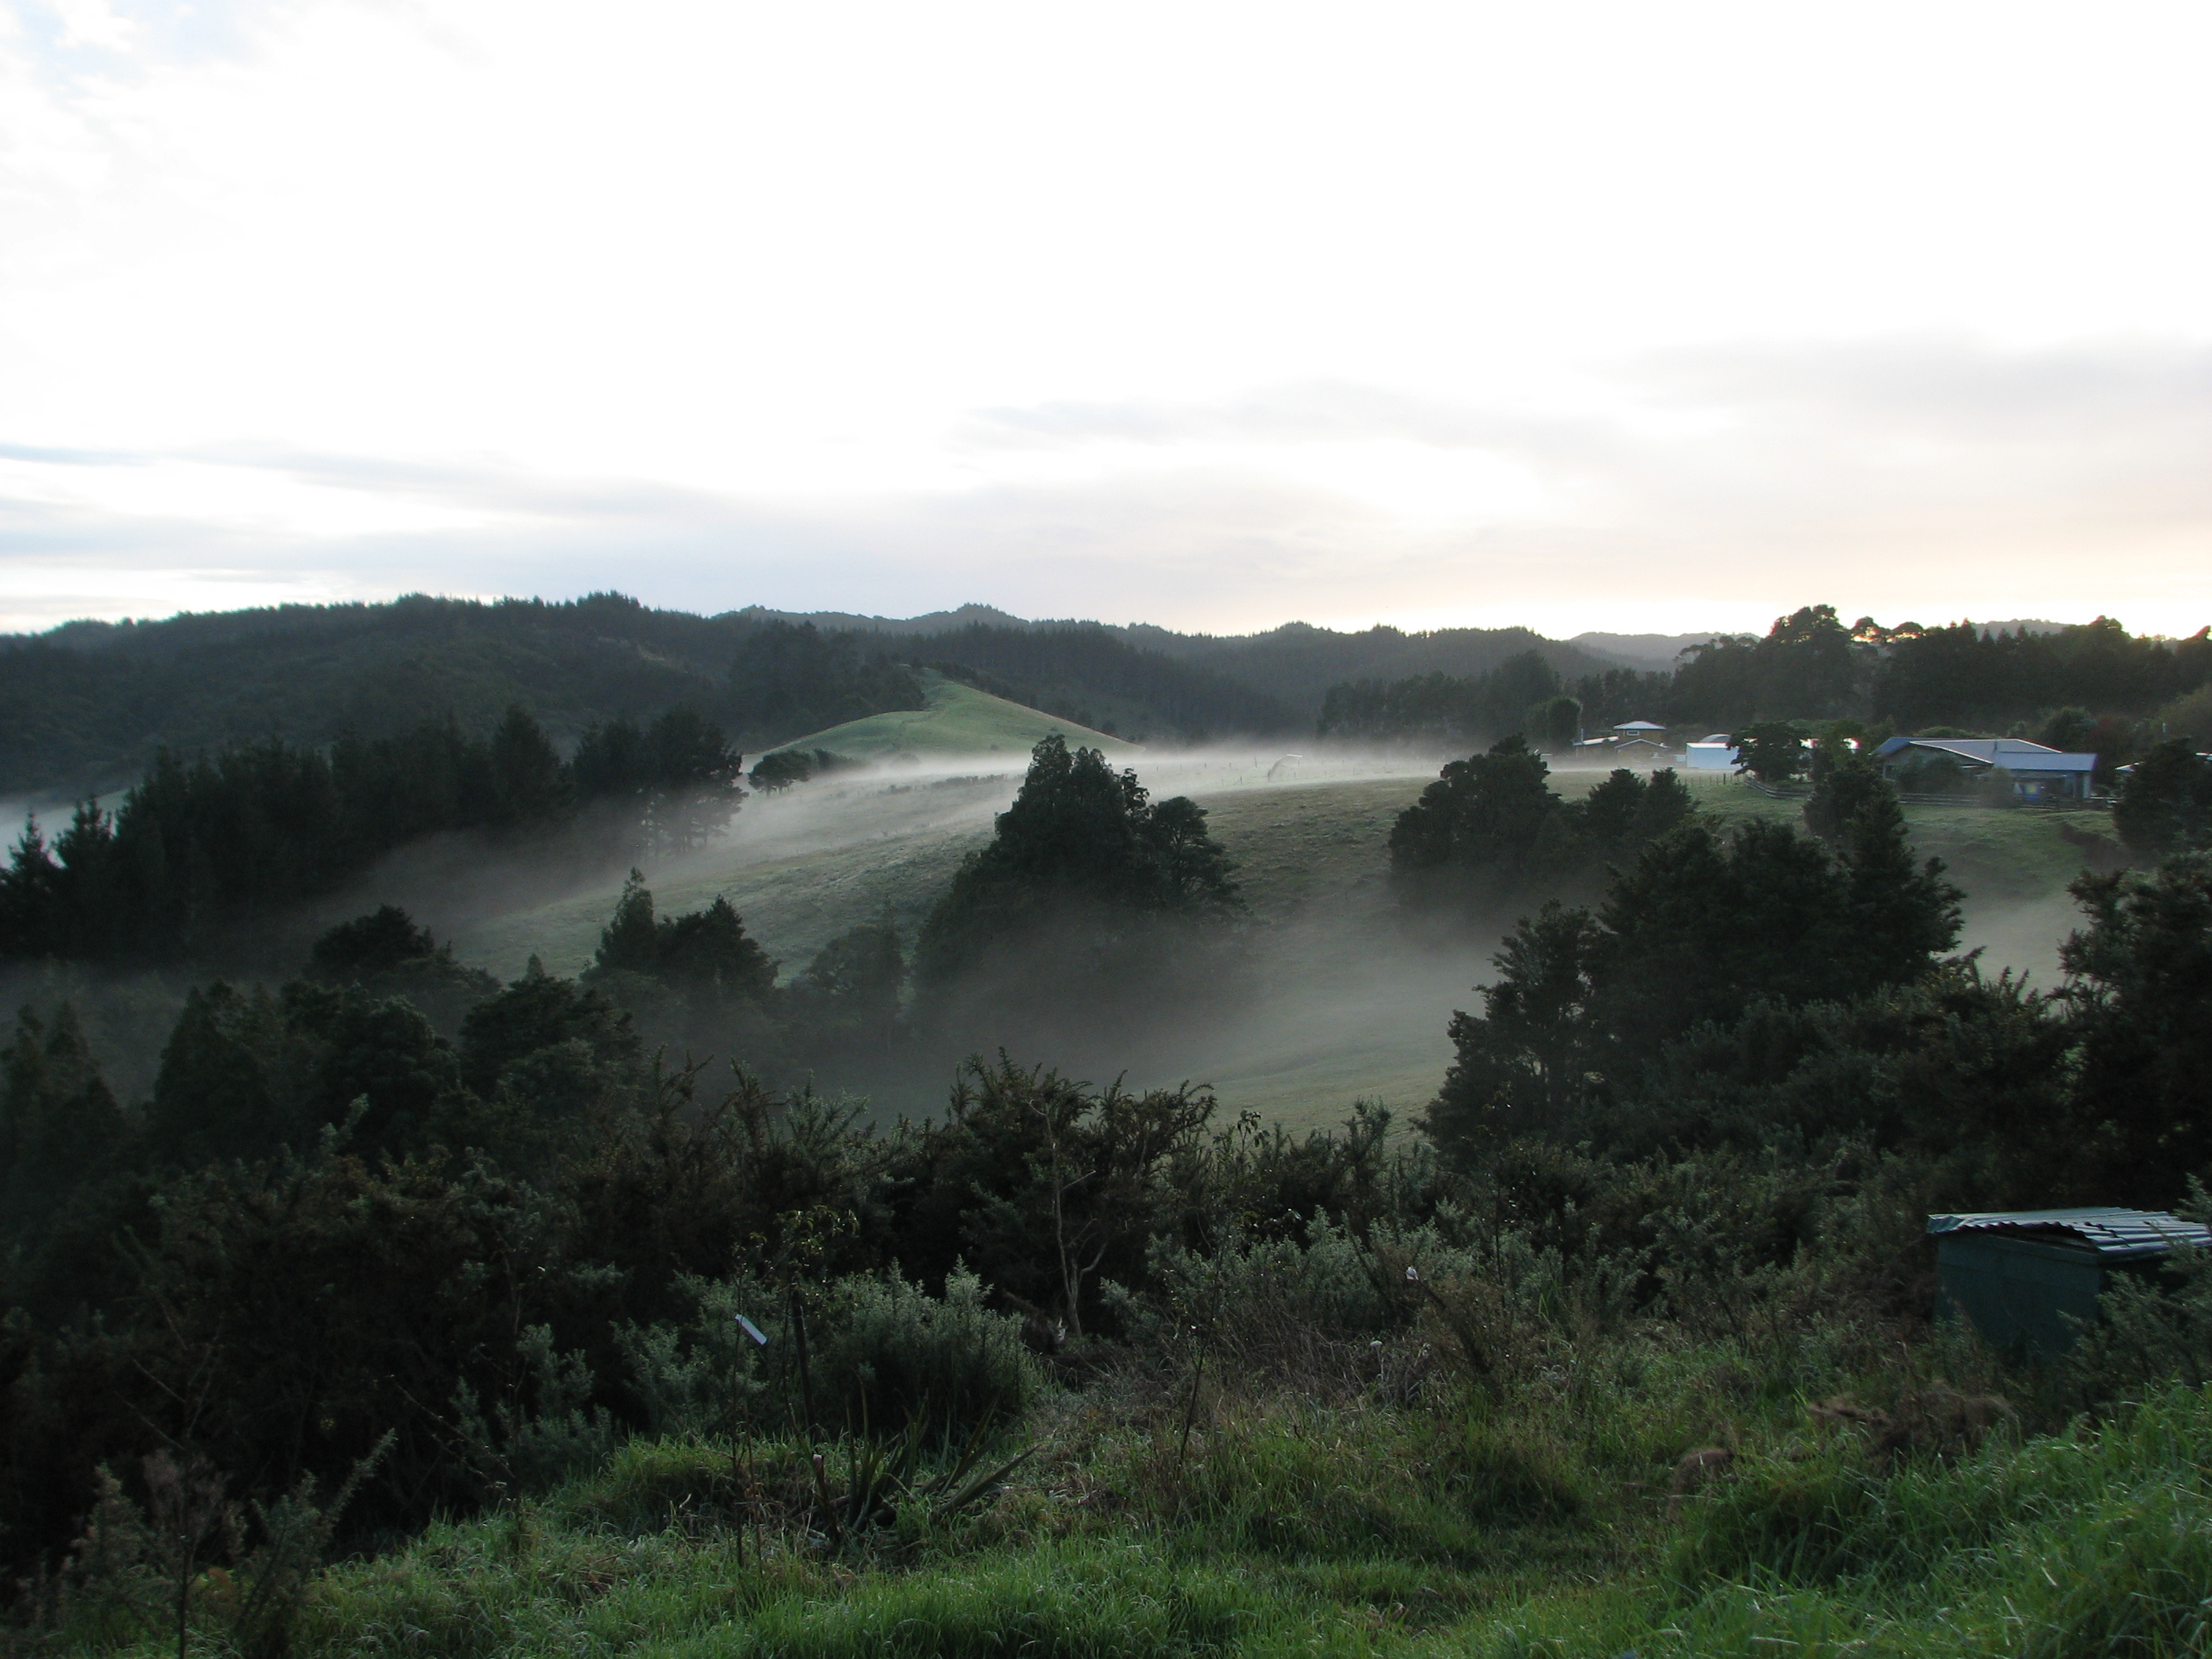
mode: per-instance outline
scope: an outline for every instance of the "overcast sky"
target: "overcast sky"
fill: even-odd
[[[1814,599],[1890,620],[2114,615],[2141,630],[2188,632],[2212,618],[2212,8],[2190,4],[1330,4],[600,3],[0,0],[0,626],[414,591],[562,597],[613,586],[659,605],[911,612],[978,599],[1020,612],[1243,631],[1288,620],[1663,631],[1752,626]]]

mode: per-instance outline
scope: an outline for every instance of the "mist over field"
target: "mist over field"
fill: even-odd
[[[1384,1103],[1405,1123],[1432,1097],[1452,1054],[1445,1029],[1454,1011],[1479,1007],[1502,938],[1535,902],[1515,900],[1443,927],[1403,915],[1388,881],[1390,823],[1435,776],[1439,757],[1419,750],[1307,740],[1294,749],[1253,744],[1139,754],[1123,759],[1156,799],[1182,793],[1197,801],[1234,860],[1247,908],[1203,994],[1129,1018],[1092,1017],[1078,1008],[1045,1024],[978,1020],[968,1033],[889,1073],[873,1063],[817,1068],[819,1087],[858,1091],[879,1116],[939,1111],[956,1060],[965,1053],[995,1049],[1102,1084],[1123,1076],[1133,1087],[1212,1084],[1229,1112],[1249,1110],[1299,1127],[1337,1121],[1361,1098]],[[642,870],[662,915],[697,909],[726,895],[789,981],[829,941],[852,927],[888,917],[908,946],[964,858],[981,848],[1022,781],[1021,757],[1000,751],[900,760],[749,797],[729,830],[711,844]],[[589,965],[628,866],[489,859],[474,842],[413,847],[302,920],[301,935],[380,902],[400,903],[453,943],[462,960],[513,979],[536,957],[550,972],[574,975]],[[1942,857],[1966,894],[1961,951],[1978,951],[1985,973],[2008,968],[2046,989],[2057,983],[2057,945],[2081,919],[2063,885],[2076,868],[2070,848],[2033,827],[1969,809],[1912,808],[1907,814],[1922,853]],[[1685,774],[1701,806],[1723,822],[1796,815],[1796,804],[1765,800],[1731,779]],[[1606,767],[1557,769],[1553,786],[1571,800],[1607,774]]]

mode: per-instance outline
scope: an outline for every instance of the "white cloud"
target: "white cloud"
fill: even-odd
[[[130,18],[118,15],[103,0],[46,0],[63,26],[62,42],[66,46],[94,47],[117,52],[130,49],[137,30]]]

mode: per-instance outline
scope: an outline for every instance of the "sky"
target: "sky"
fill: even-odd
[[[1749,629],[1813,601],[1886,621],[2112,615],[2140,631],[2187,633],[2212,620],[2211,8],[2190,4],[1358,3],[562,3],[560,0],[0,0],[0,628],[408,592],[563,597],[612,587],[659,605],[913,613],[963,604],[1223,632],[1309,623],[1656,632]]]

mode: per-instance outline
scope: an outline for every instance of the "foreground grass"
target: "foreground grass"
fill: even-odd
[[[974,1503],[914,1498],[855,1532],[824,1527],[818,1492],[842,1502],[855,1466],[850,1443],[830,1447],[818,1482],[803,1440],[756,1441],[737,1468],[726,1440],[636,1438],[556,1488],[328,1571],[314,1583],[281,1650],[299,1656],[523,1659],[522,1656],[1475,1655],[1503,1659],[1799,1654],[1926,1658],[2212,1654],[2212,1393],[2175,1387],[2048,1436],[2000,1431],[1973,1450],[1929,1443],[1885,1454],[1859,1430],[1806,1409],[1812,1378],[1797,1362],[1724,1345],[1658,1346],[1583,1365],[1567,1353],[1500,1395],[1437,1375],[1403,1404],[1376,1393],[1413,1346],[1326,1401],[1305,1388],[1194,1389],[1170,1373],[1110,1375],[1051,1398],[1025,1434],[1032,1455]],[[221,1585],[205,1577],[191,1650],[227,1652]],[[1720,1444],[1718,1479],[1670,1492],[1668,1476],[1686,1449]],[[87,1614],[38,1650],[106,1652]],[[1870,1373],[1856,1379],[1861,1398],[1925,1384]],[[174,1634],[141,1631],[135,1653],[176,1652]]]
[[[1603,1399],[1517,1410],[1508,1431],[1464,1398],[1407,1409],[1280,1400],[1210,1407],[1185,1450],[1173,1415],[1112,1425],[1087,1409],[1063,1408],[1040,1455],[979,1512],[904,1515],[863,1540],[836,1542],[790,1520],[757,1531],[729,1525],[729,1448],[696,1442],[638,1440],[560,1489],[492,1516],[440,1525],[404,1547],[325,1574],[293,1633],[293,1653],[334,1656],[817,1656],[1460,1655],[1601,1659],[1615,1655],[2046,1656],[2212,1653],[2212,1394],[2172,1389],[2100,1426],[1991,1441],[1972,1455],[1880,1461],[1852,1431],[1819,1431],[1792,1401],[1748,1402],[1733,1431],[1746,1443],[1729,1479],[1682,1501],[1622,1475],[1657,1472],[1696,1414],[1712,1368],[1687,1361],[1639,1416]],[[758,1468],[805,1469],[799,1443],[757,1446]],[[1577,1419],[1600,1437],[1578,1449],[1556,1437]],[[222,1650],[213,1630],[194,1638],[197,1651]]]

